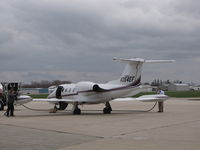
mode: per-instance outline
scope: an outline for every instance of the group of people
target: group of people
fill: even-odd
[[[15,101],[17,96],[15,91],[11,89],[11,91],[10,89],[8,94],[7,101],[7,110],[5,114],[7,117],[12,116],[14,117],[14,101]]]

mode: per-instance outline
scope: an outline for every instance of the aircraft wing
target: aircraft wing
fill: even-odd
[[[52,98],[50,99],[34,99],[31,101],[40,101],[53,102],[62,102],[73,103],[77,101],[70,99],[60,99]]]
[[[150,102],[161,102],[166,100],[170,98],[166,95],[162,94],[156,94],[154,95],[147,95],[141,96],[137,98],[131,98],[133,97],[125,98],[119,98],[112,100],[115,101],[135,101]]]

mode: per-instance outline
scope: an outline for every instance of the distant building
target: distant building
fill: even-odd
[[[169,90],[168,87],[169,89],[169,84],[163,83],[165,84],[163,84],[160,86],[158,87],[164,91],[168,91]]]
[[[144,91],[142,92],[152,92],[153,91],[153,87],[149,85],[143,85]]]
[[[48,88],[22,88],[20,91],[20,93],[25,94],[48,94]]]
[[[143,92],[152,92],[154,87],[149,85],[144,84],[140,85],[143,87],[138,90],[138,91]],[[157,88],[156,86],[155,88]]]
[[[195,91],[200,91],[200,86],[190,86],[190,90]]]
[[[174,83],[176,84],[171,84],[168,86],[168,90],[171,91],[189,91],[190,89],[189,85],[188,84],[184,84],[180,83],[182,84]]]

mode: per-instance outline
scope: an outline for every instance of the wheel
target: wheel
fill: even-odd
[[[63,102],[59,102],[59,106],[58,110],[65,110],[67,108],[68,104],[68,103]]]
[[[111,113],[111,109],[107,108],[104,108],[103,111],[104,114],[110,114]]]
[[[3,104],[2,100],[0,100],[0,111],[4,110],[4,102]]]
[[[76,115],[77,115],[81,114],[81,110],[78,108],[74,110],[73,114]]]
[[[103,109],[103,113],[106,114],[110,114],[112,110],[112,108],[109,102],[106,102],[105,104],[105,108]]]

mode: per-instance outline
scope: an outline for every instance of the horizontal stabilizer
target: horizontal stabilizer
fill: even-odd
[[[133,58],[129,59],[117,58],[112,59],[115,61],[119,61],[127,63],[131,63],[132,61],[132,63],[136,62],[145,63],[171,63],[175,61],[176,60],[147,60],[140,58]]]
[[[127,63],[128,62],[140,62],[144,63],[146,61],[144,59],[140,58],[133,58],[129,59],[117,58],[113,58],[114,61],[119,61]]]
[[[130,98],[132,97],[128,98],[119,98],[113,100],[115,101],[135,101],[150,102],[157,102],[164,101],[170,98],[166,95],[162,94],[156,94],[154,95],[147,95],[141,96],[137,98]]]
[[[170,63],[175,62],[175,60],[145,60],[145,63]]]

